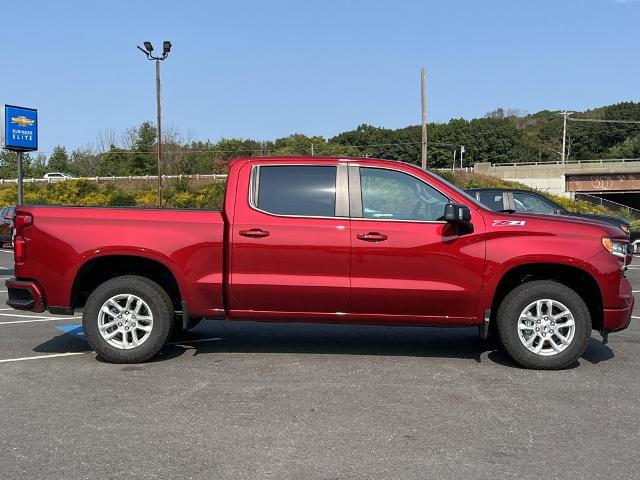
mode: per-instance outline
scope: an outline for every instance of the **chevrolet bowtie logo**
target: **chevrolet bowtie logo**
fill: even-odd
[[[11,117],[10,121],[22,127],[31,126],[35,123],[35,120],[29,119],[26,117],[22,115],[15,117]]]

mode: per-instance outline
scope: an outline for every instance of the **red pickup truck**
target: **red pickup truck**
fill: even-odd
[[[211,319],[463,327],[478,326],[482,337],[494,332],[514,361],[529,368],[556,369],[572,365],[584,352],[593,328],[605,335],[628,327],[634,302],[630,284],[624,274],[631,257],[623,230],[593,221],[538,214],[506,214],[490,211],[453,185],[413,165],[384,160],[318,157],[290,157],[282,158],[239,158],[230,163],[223,211],[21,206],[15,211],[15,278],[6,282],[11,308],[67,315],[83,307],[83,328],[89,344],[105,361],[123,363],[143,362],[156,355],[176,328],[187,329],[202,318]]]

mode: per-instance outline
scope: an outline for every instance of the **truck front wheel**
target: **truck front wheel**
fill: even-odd
[[[174,325],[173,316],[174,312],[171,300],[165,291],[156,283],[144,277],[129,275],[114,278],[103,283],[92,292],[85,305],[83,315],[83,327],[88,343],[101,359],[113,363],[137,363],[146,361],[158,353],[171,334]]]
[[[562,369],[573,365],[585,351],[591,334],[591,322],[590,313],[583,299],[572,289],[557,282],[545,280],[528,282],[517,287],[506,296],[499,307],[496,320],[500,339],[505,349],[514,360],[524,367],[538,369]]]

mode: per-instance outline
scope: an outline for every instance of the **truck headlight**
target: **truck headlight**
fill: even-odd
[[[618,241],[612,239],[607,237],[602,237],[602,243],[603,247],[613,255],[619,257],[625,258],[627,254],[627,243]]]

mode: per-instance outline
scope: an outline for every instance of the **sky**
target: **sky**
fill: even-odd
[[[640,101],[640,0],[416,0],[194,1],[16,1],[0,0],[0,30],[3,40],[0,50],[0,103],[38,108],[40,152],[48,153],[59,143],[69,150],[94,145],[98,136],[108,131],[118,132],[155,118],[155,68],[135,46],[149,39],[158,51],[164,39],[173,42],[172,54],[161,64],[163,125],[179,130],[184,139],[216,141],[224,136],[268,140],[296,133],[329,137],[364,123],[393,129],[420,123],[420,66],[427,69],[427,113],[429,121],[445,122],[452,118],[476,118],[499,107],[521,109],[531,113],[544,109],[582,110],[624,101]]]

